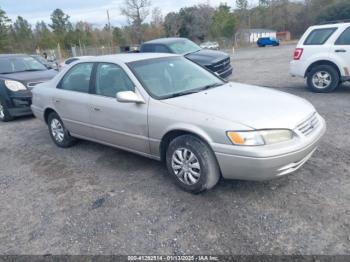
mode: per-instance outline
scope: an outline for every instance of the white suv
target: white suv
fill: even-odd
[[[301,38],[294,53],[294,59],[290,64],[290,75],[307,78],[307,83],[310,90],[316,92],[322,93],[331,92],[337,88],[341,82],[350,81],[350,23],[336,23],[332,24],[318,25],[309,28]]]

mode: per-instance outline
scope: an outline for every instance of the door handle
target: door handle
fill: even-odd
[[[94,111],[98,112],[102,110],[101,109],[96,107],[94,107]]]
[[[58,99],[54,99],[55,104],[56,103],[60,103],[60,100]]]
[[[343,53],[348,52],[344,49],[338,49],[334,51],[337,53]]]

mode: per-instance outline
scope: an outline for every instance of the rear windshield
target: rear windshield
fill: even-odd
[[[336,30],[338,28],[326,28],[322,29],[316,29],[311,32],[307,38],[304,43],[304,45],[323,45],[330,37]]]

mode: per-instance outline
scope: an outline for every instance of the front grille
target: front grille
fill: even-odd
[[[320,121],[317,113],[314,113],[313,115],[306,120],[297,126],[297,130],[302,134],[305,136],[308,136],[315,132],[320,125]]]
[[[31,102],[31,98],[13,98],[12,101],[15,107],[26,107],[30,106],[32,101]]]
[[[208,66],[208,70],[209,69],[214,72],[219,73],[219,74],[224,72],[230,68],[230,59],[229,57],[216,63],[212,65]]]

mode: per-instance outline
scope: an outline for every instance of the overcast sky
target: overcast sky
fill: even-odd
[[[0,4],[0,8],[4,10],[11,19],[15,20],[18,15],[22,16],[34,25],[37,21],[42,20],[46,22],[50,22],[50,15],[55,8],[60,8],[71,17],[71,21],[75,22],[83,20],[92,24],[95,26],[104,26],[107,22],[106,10],[108,9],[110,13],[112,25],[117,26],[126,25],[126,19],[120,15],[120,6],[125,0],[1,0]],[[176,11],[183,7],[204,3],[208,3],[213,6],[217,6],[222,2],[226,2],[233,7],[235,0],[151,0],[153,7],[160,7],[164,15],[171,11]],[[253,4],[256,0],[250,0]]]

